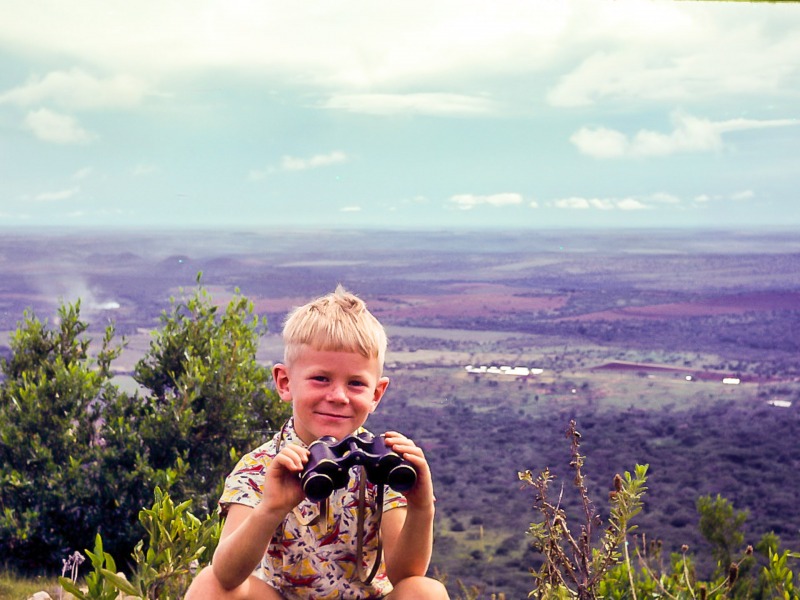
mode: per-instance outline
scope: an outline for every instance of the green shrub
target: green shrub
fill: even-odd
[[[185,301],[171,303],[171,310],[165,311],[148,352],[136,366],[135,376],[145,392],[131,395],[122,392],[111,380],[113,362],[123,347],[114,345],[114,327],[108,327],[95,359],[90,357],[89,325],[80,318],[80,302],[60,307],[53,327],[27,312],[10,340],[11,355],[0,364],[4,376],[0,389],[0,553],[9,566],[24,572],[58,572],[62,558],[102,533],[105,551],[125,568],[141,532],[136,516],[150,502],[156,485],[176,499],[193,501],[193,509],[203,517],[213,511],[225,475],[241,454],[263,442],[268,430],[275,430],[291,411],[270,388],[271,371],[256,361],[257,341],[267,325],[253,314],[253,303],[237,294],[221,312],[201,287]]]
[[[144,399],[139,429],[151,463],[156,469],[166,469],[181,460],[192,467],[172,483],[171,494],[178,498],[194,498],[194,510],[203,515],[212,511],[221,492],[223,479],[239,456],[262,443],[267,433],[278,429],[290,413],[290,406],[282,402],[270,387],[271,369],[256,362],[258,339],[266,329],[266,323],[253,314],[253,302],[237,294],[221,314],[203,287],[198,289],[194,295],[181,302],[172,300],[170,310],[162,313],[160,330],[155,331],[149,351],[136,365],[134,379],[148,391]]]
[[[11,356],[0,363],[4,378],[0,390],[0,552],[11,566],[25,572],[44,567],[54,571],[67,551],[90,540],[105,520],[108,496],[97,487],[106,477],[104,462],[108,452],[104,446],[103,429],[105,407],[126,401],[110,380],[109,364],[119,354],[119,348],[112,348],[113,328],[107,329],[97,360],[89,359],[89,340],[82,338],[89,325],[80,319],[80,302],[59,308],[57,324],[52,328],[28,312],[10,340]]]

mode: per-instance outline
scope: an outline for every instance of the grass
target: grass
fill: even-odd
[[[37,592],[43,590],[48,592],[52,598],[57,598],[57,591],[59,588],[56,578],[52,577],[48,578],[39,577],[33,578],[22,577],[8,571],[0,571],[0,600],[25,600]]]

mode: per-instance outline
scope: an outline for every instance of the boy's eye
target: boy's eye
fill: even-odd
[[[352,380],[350,383],[350,385],[358,387],[362,387],[366,385],[367,384],[362,381],[358,380]]]
[[[320,375],[316,375],[318,376],[313,376],[310,378],[314,381],[322,382],[326,382],[327,381],[327,377]]]

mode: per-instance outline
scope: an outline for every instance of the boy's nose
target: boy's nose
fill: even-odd
[[[344,386],[335,385],[329,390],[328,397],[328,401],[339,402],[347,402],[348,398]]]

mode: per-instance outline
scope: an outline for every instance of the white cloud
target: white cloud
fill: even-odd
[[[578,196],[572,196],[568,198],[559,198],[552,203],[557,208],[561,208],[582,210],[586,210],[592,208],[599,210],[613,210],[615,206],[614,202],[606,198],[582,198]]]
[[[315,155],[309,158],[301,158],[289,156],[282,157],[280,165],[281,169],[287,171],[297,171],[318,168],[346,162],[348,158],[344,152],[339,151],[335,151],[328,154]]]
[[[307,158],[303,158],[286,155],[282,157],[278,166],[270,165],[263,169],[252,169],[248,174],[249,181],[256,181],[263,180],[271,174],[277,171],[301,171],[319,168],[347,162],[350,159],[346,153],[339,151],[334,151],[327,154],[318,154]]]
[[[664,192],[658,192],[649,196],[648,200],[655,203],[664,204],[677,204],[681,203],[681,199],[675,195]]]
[[[734,193],[729,197],[733,200],[738,201],[742,201],[749,200],[755,197],[754,190],[743,190]]]
[[[95,135],[86,130],[71,116],[60,114],[45,108],[28,112],[24,122],[25,126],[38,138],[44,141],[60,144],[84,144],[95,140]]]
[[[65,57],[85,67],[52,71],[6,93],[6,100],[31,105],[45,100],[70,109],[100,106],[130,106],[142,100],[151,82],[168,80],[179,88],[175,74],[193,76],[207,71],[266,76],[274,87],[285,85],[319,90],[325,107],[355,112],[476,115],[499,110],[499,98],[513,87],[527,103],[540,97],[542,77],[557,81],[546,98],[554,106],[573,106],[646,100],[666,100],[672,103],[752,93],[756,95],[791,89],[799,71],[800,40],[791,25],[798,21],[794,7],[705,6],[701,3],[653,2],[649,0],[598,2],[591,0],[505,0],[497,4],[454,0],[374,3],[363,0],[318,3],[287,0],[209,0],[200,4],[171,0],[142,0],[109,10],[104,0],[83,0],[67,10],[59,0],[4,0],[0,44],[21,54]],[[514,84],[497,86],[501,79]],[[92,72],[118,74],[103,77]]]
[[[349,205],[351,206],[345,206],[341,208],[340,207],[340,212],[359,212],[362,210],[362,206],[353,205]]]
[[[578,148],[581,153],[598,158],[615,158],[624,156],[628,153],[630,144],[625,134],[618,131],[601,127],[595,128],[590,128],[584,127],[579,130],[570,137],[570,141]]]
[[[634,221],[649,206],[655,223],[669,225],[661,216],[690,205],[694,194],[707,190],[718,200],[748,199],[740,189],[767,190],[776,207],[797,185],[791,161],[796,121],[800,77],[800,10],[789,4],[674,2],[655,0],[504,0],[498,3],[409,0],[399,3],[341,0],[320,3],[289,0],[148,0],[110,5],[104,0],[85,0],[68,6],[56,0],[3,0],[0,45],[8,55],[0,84],[0,123],[26,120],[28,141],[5,135],[4,155],[19,147],[20,167],[6,184],[6,196],[18,195],[45,165],[66,176],[37,190],[81,185],[85,196],[92,181],[139,198],[144,181],[132,177],[153,172],[149,160],[176,179],[177,190],[197,185],[218,196],[236,185],[229,177],[276,180],[275,194],[305,195],[312,202],[324,202],[304,180],[345,170],[367,187],[395,189],[384,201],[406,211],[410,222],[446,218],[442,205],[463,216],[463,222],[516,224],[522,210],[552,211],[569,223],[574,213],[552,209],[557,199],[565,206]],[[591,188],[573,180],[588,159],[642,158],[633,171],[623,162],[588,174]],[[88,148],[52,147],[45,153],[26,152],[24,145],[35,141],[32,134],[59,144],[102,142]],[[325,203],[331,211],[358,201],[340,184]],[[671,178],[684,199],[669,194],[648,196],[643,190],[660,188]],[[510,196],[510,202],[491,191],[528,190],[534,178],[540,195]],[[150,103],[154,90],[168,88],[173,97]],[[263,212],[263,194],[251,193],[241,203],[252,202]],[[664,162],[652,158],[687,154],[664,170]],[[728,145],[748,143],[758,137],[758,145],[728,151]],[[94,165],[95,173],[69,175],[84,165]],[[415,193],[431,199],[412,211]],[[408,173],[391,183],[400,163]],[[666,119],[677,106],[688,112]],[[745,214],[744,203],[728,213]],[[781,219],[774,210],[762,219]],[[140,201],[140,215],[152,214]]]
[[[750,200],[755,198],[755,191],[748,189],[746,190],[742,190],[729,194],[700,194],[694,197],[693,199],[695,203],[702,204],[710,202],[731,201],[735,201],[740,202]]]
[[[155,165],[146,163],[141,163],[134,166],[131,172],[134,176],[139,177],[150,175],[157,172],[159,168]]]
[[[552,106],[575,107],[603,103],[616,105],[646,102],[693,102],[747,95],[758,97],[793,87],[800,65],[790,57],[800,55],[800,40],[786,24],[797,17],[784,6],[775,11],[743,6],[726,11],[696,3],[645,2],[629,1],[625,2],[602,3],[600,8],[587,10],[571,22],[573,35],[580,30],[582,46],[589,52],[578,56],[577,66],[560,77],[547,94],[547,100]]]
[[[615,208],[615,204],[612,200],[608,199],[593,198],[588,200],[590,207],[605,211],[613,210]]]
[[[344,110],[348,112],[381,115],[398,114],[414,114],[468,116],[489,114],[497,110],[492,101],[488,98],[446,93],[413,93],[409,94],[347,94],[335,95],[322,104],[323,108]]]
[[[796,126],[800,125],[800,119],[777,119],[767,120],[745,119],[740,118],[717,122],[713,125],[722,133],[759,129]]]
[[[68,199],[79,193],[80,189],[81,188],[75,187],[73,188],[55,191],[45,192],[41,193],[34,197],[34,200],[46,202],[55,201],[60,201]]]
[[[157,74],[227,68],[273,73],[285,78],[330,88],[390,89],[420,81],[436,82],[443,73],[465,73],[473,69],[487,75],[502,69],[541,68],[549,65],[574,11],[569,1],[555,3],[550,0],[507,0],[502,3],[470,3],[468,11],[458,0],[443,0],[434,6],[423,0],[410,0],[400,3],[375,3],[362,0],[322,3],[287,0],[210,0],[200,4],[171,0],[141,0],[134,5],[118,5],[111,11],[103,0],[85,0],[67,10],[56,0],[43,0],[32,5],[24,0],[4,0],[4,18],[0,24],[0,38],[8,47],[44,51],[116,71]]]
[[[625,198],[616,202],[616,208],[625,211],[644,210],[651,208],[639,200],[632,198]]]
[[[78,170],[72,175],[72,179],[78,181],[87,179],[91,174],[93,170],[91,167],[85,167]]]
[[[53,71],[42,77],[32,76],[25,84],[0,94],[0,104],[5,103],[15,104],[23,107],[38,106],[43,104],[52,105],[67,109],[127,108],[139,105],[146,91],[146,87],[143,82],[131,76],[117,75],[104,79],[100,79],[76,67],[68,71]]]
[[[588,210],[592,209],[606,211],[619,210],[624,211],[645,210],[651,208],[646,202],[635,198],[629,197],[619,199],[611,198],[590,198],[574,196],[552,200],[550,204],[556,208],[571,210]]]
[[[665,133],[643,129],[630,138],[621,132],[601,127],[595,128],[583,127],[571,136],[570,140],[581,153],[597,158],[644,157],[665,156],[678,153],[705,152],[718,150],[723,147],[722,134],[727,132],[800,125],[800,119],[778,119],[770,120],[738,119],[715,122],[708,119],[695,117],[681,112],[675,112],[672,116],[673,131]]]
[[[577,209],[582,210],[589,209],[591,206],[588,199],[580,197],[570,197],[553,200],[553,204],[556,208],[565,209]]]
[[[465,194],[455,195],[450,198],[450,202],[455,203],[461,210],[469,210],[479,205],[504,206],[521,204],[523,200],[522,196],[517,193],[499,193],[491,195],[483,195]]]
[[[635,156],[662,156],[685,152],[697,152],[719,150],[722,146],[721,131],[714,123],[707,119],[701,119],[686,115],[676,114],[672,119],[674,127],[673,131],[665,134],[660,132],[645,130],[638,131],[631,144],[630,152]]]

